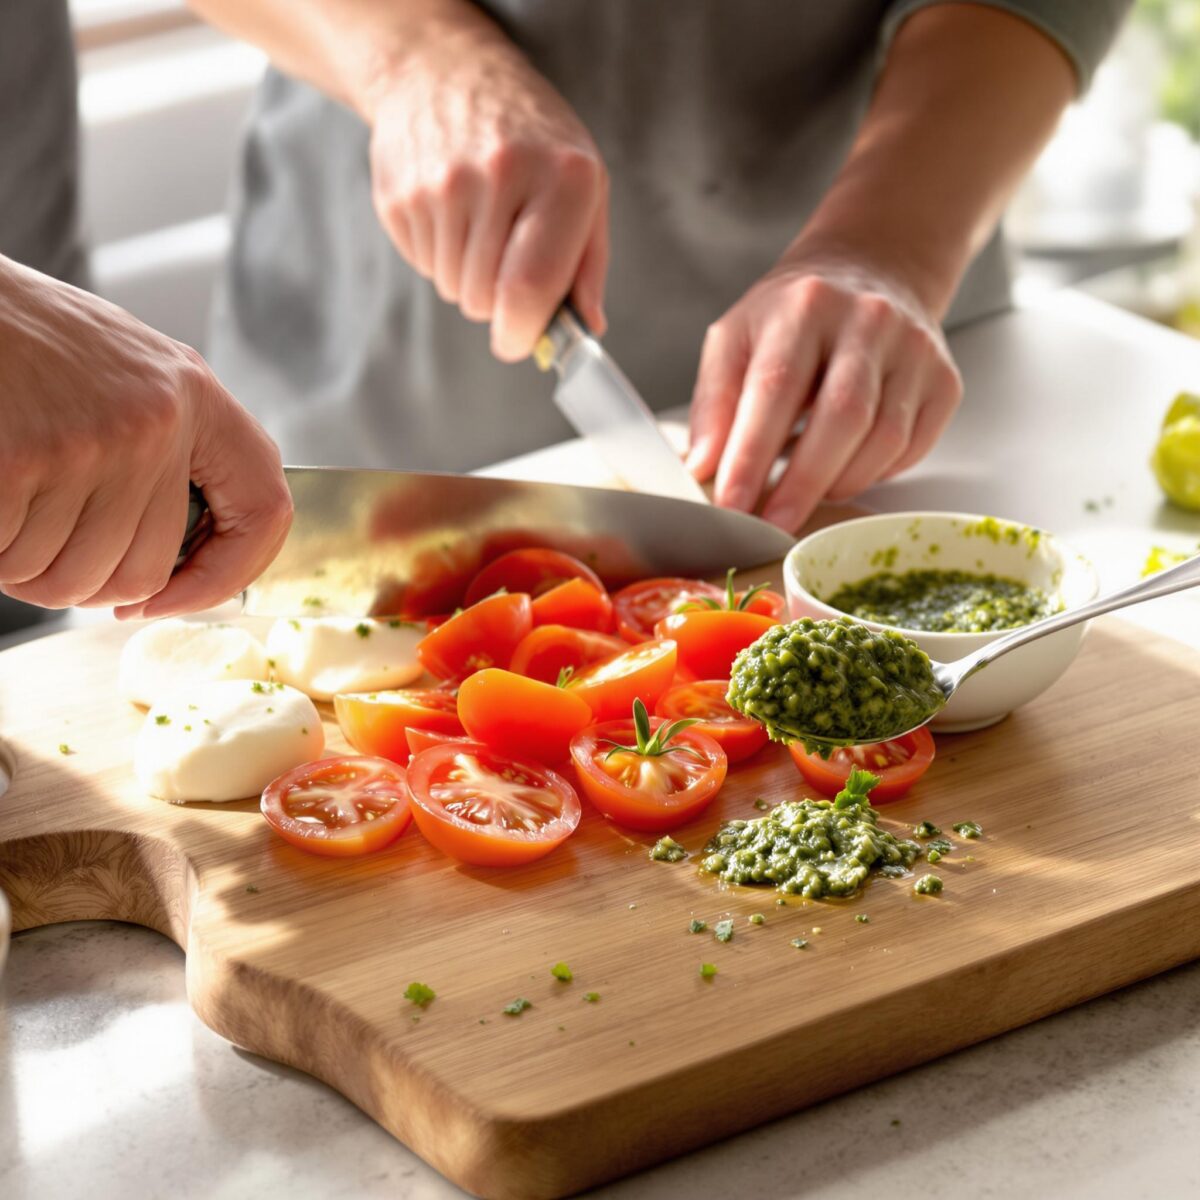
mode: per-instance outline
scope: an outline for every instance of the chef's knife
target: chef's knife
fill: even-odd
[[[590,444],[620,482],[635,491],[707,503],[707,497],[662,433],[644,400],[570,306],[562,306],[534,351],[534,359],[542,370],[555,370],[559,377],[554,392],[555,402],[573,428]]]
[[[292,467],[285,469],[295,508],[293,526],[277,559],[244,594],[245,611],[261,615],[429,615],[454,609],[468,580],[486,562],[509,549],[547,545],[588,562],[610,588],[653,575],[709,576],[775,562],[789,550],[794,540],[780,529],[748,514],[702,504],[617,490],[434,473]]]

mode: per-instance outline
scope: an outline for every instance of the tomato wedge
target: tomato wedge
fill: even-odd
[[[501,594],[488,597],[456,614],[432,630],[417,644],[416,654],[428,671],[444,680],[461,680],[476,670],[492,666],[507,667],[518,644],[532,629],[531,599],[528,594]]]
[[[807,754],[799,744],[789,745],[789,750],[800,772],[812,787],[826,796],[833,797],[844,787],[852,768],[866,769],[879,777],[880,781],[870,792],[871,805],[889,802],[903,796],[926,771],[935,757],[935,745],[933,737],[926,727],[921,727],[896,739],[883,742],[835,749],[826,761],[816,754]]]
[[[472,739],[513,757],[555,763],[567,759],[572,737],[594,720],[592,710],[584,699],[563,688],[500,669],[487,669],[476,673],[462,683],[458,693],[458,714],[464,729]]]
[[[508,866],[528,863],[549,853],[573,832],[581,819],[581,805],[573,787],[564,777],[546,767],[510,758],[481,744],[467,742],[434,746],[413,756],[407,773],[414,818],[425,837],[443,852],[463,862],[480,866]]]
[[[324,856],[343,857],[357,856],[379,850],[398,838],[409,824],[411,813],[404,768],[381,758],[352,756],[326,759],[301,765],[279,776],[262,792],[261,811],[275,832],[301,850]]]
[[[632,646],[617,655],[584,668],[572,677],[567,686],[568,690],[584,699],[591,707],[596,720],[610,720],[629,713],[634,699],[640,699],[651,710],[673,680],[676,664],[676,645],[671,640],[656,640]]]
[[[584,563],[568,554],[547,548],[528,548],[514,550],[499,556],[477,573],[468,586],[463,601],[464,606],[469,606],[502,589],[512,593],[522,592],[536,597],[570,579],[583,579],[603,593],[603,584],[594,571]]]
[[[626,828],[659,833],[686,823],[711,803],[726,777],[727,755],[713,739],[691,727],[676,732],[659,753],[641,754],[634,722],[628,719],[598,723],[585,729],[572,740],[571,754],[581,788],[587,799],[607,817]],[[661,718],[649,720],[650,732],[657,733],[666,723]],[[614,749],[613,743],[629,748]]]
[[[629,642],[636,643],[649,640],[655,637],[654,628],[658,621],[671,614],[682,604],[703,598],[719,601],[724,597],[722,589],[704,581],[682,578],[664,577],[645,580],[625,587],[613,596],[614,614],[619,635]]]
[[[666,617],[657,623],[655,630],[658,637],[676,640],[678,647],[678,666],[681,674],[693,679],[729,678],[734,657],[779,621],[752,612],[717,609],[697,609]]]
[[[464,743],[473,740],[464,734],[459,735],[443,733],[414,727],[405,730],[405,736],[411,755],[415,755],[433,746],[451,743]]]
[[[569,667],[574,671],[591,664],[613,656],[627,648],[628,643],[619,638],[586,630],[580,630],[561,625],[545,625],[534,628],[519,644],[513,654],[509,669],[520,674],[549,683],[556,683],[563,669]]]
[[[464,731],[457,715],[457,704],[453,693],[442,689],[425,688],[393,690],[370,693],[345,693],[334,696],[334,709],[343,735],[353,748],[364,754],[386,758],[398,763],[406,763],[411,755],[405,735],[410,728],[422,728],[450,734],[460,734]]]
[[[723,748],[730,764],[739,762],[754,754],[768,742],[765,726],[732,708],[725,699],[730,682],[726,679],[678,683],[671,687],[659,700],[656,707],[657,715],[668,720],[692,719],[698,721],[691,728],[712,738]]]
[[[574,579],[555,586],[532,600],[532,613],[534,626],[553,624],[588,630],[605,631],[612,625],[612,601],[606,592],[581,579]]]

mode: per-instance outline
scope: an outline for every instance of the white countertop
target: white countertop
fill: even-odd
[[[182,954],[167,940],[142,928],[98,923],[61,925],[16,936],[0,994],[0,1196],[12,1200],[88,1196],[90,1200],[265,1196],[446,1200],[463,1195],[326,1086],[230,1046],[199,1023],[186,1005]],[[1200,1195],[1200,964],[1193,964],[602,1189],[604,1200],[664,1200],[700,1194],[761,1196],[771,1200],[844,1200],[874,1193],[896,1200],[1028,1196],[1125,1200]],[[1200,390],[1200,346],[1076,295],[1062,292],[1020,312],[973,326],[951,339],[967,385],[967,405],[925,465],[863,497],[868,508],[956,508],[1012,517],[1051,529],[1093,558],[1107,587],[1136,577],[1151,543],[1191,550],[1200,540],[1200,518],[1163,506],[1145,462],[1162,414],[1175,390]],[[604,471],[576,444],[510,462],[494,472],[572,482],[601,481]],[[1133,611],[1134,619],[1200,646],[1200,599],[1174,596]]]

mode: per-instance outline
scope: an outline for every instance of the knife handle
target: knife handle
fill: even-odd
[[[568,300],[558,310],[547,329],[535,345],[533,358],[537,366],[544,372],[554,369],[561,375],[567,360],[575,348],[586,339],[593,336],[585,322]]]
[[[213,528],[212,513],[202,492],[195,484],[189,482],[188,518],[185,533],[175,565],[174,570],[178,570],[198,547],[210,536]]]

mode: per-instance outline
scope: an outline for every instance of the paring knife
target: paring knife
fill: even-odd
[[[562,306],[534,350],[534,359],[543,371],[554,369],[560,377],[554,391],[555,402],[573,428],[588,441],[619,481],[635,491],[707,503],[707,497],[662,433],[644,400],[570,306]]]
[[[779,528],[744,513],[673,499],[608,489],[432,473],[291,467],[285,471],[296,507],[292,529],[277,559],[243,596],[247,613],[291,617],[305,615],[429,615],[450,611],[457,605],[467,582],[484,563],[508,550],[533,546],[558,548],[587,562],[611,588],[652,575],[709,576],[775,562],[790,549],[794,539]],[[192,525],[205,520],[203,504],[197,501]]]

